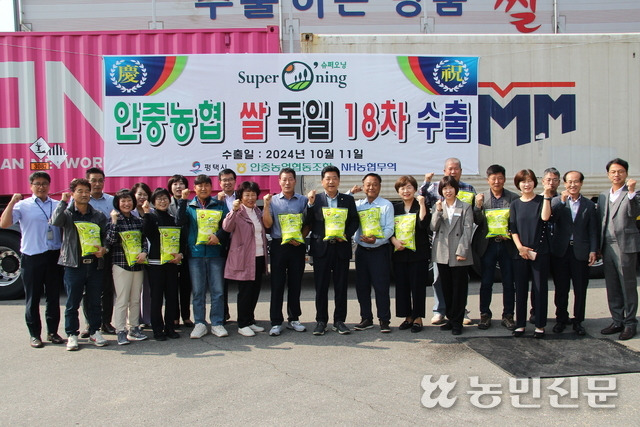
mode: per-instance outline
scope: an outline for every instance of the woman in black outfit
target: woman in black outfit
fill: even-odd
[[[516,294],[516,329],[512,332],[515,337],[522,337],[525,331],[529,288],[529,277],[531,277],[536,300],[534,305],[535,327],[534,338],[543,338],[547,319],[548,287],[548,281],[550,254],[550,242],[547,224],[551,216],[551,200],[552,190],[549,184],[545,184],[544,196],[537,195],[533,192],[537,185],[537,179],[533,171],[529,169],[525,169],[518,172],[514,178],[514,184],[521,192],[521,197],[511,203],[509,224],[512,237],[519,252],[513,263]]]
[[[171,254],[174,258],[162,264],[161,257],[161,238],[160,233],[162,227],[181,228],[175,224],[175,219],[168,211],[171,195],[165,188],[157,188],[150,197],[150,202],[155,206],[155,210],[151,210],[148,201],[143,204],[144,215],[143,220],[143,233],[150,243],[148,271],[151,289],[151,322],[155,340],[164,341],[168,338],[179,338],[179,334],[174,329],[174,321],[176,317],[178,297],[178,265],[183,257],[182,252],[184,248],[184,239],[180,239],[181,243],[179,251]],[[165,303],[165,312],[163,320],[162,313],[163,299]]]
[[[390,238],[395,249],[392,257],[396,289],[396,316],[406,318],[399,326],[400,330],[411,329],[415,334],[423,329],[423,318],[425,314],[426,286],[429,279],[428,269],[430,257],[429,228],[431,217],[430,211],[423,196],[415,196],[418,186],[414,176],[402,176],[395,182],[395,188],[402,200],[393,204],[395,217],[410,214],[415,216],[414,230],[415,250],[409,249],[405,246],[407,242],[398,239],[395,235]]]

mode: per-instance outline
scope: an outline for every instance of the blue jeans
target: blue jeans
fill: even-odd
[[[91,264],[81,264],[77,267],[65,267],[64,278],[64,283],[67,294],[67,299],[65,313],[65,331],[68,336],[73,335],[79,335],[79,323],[78,310],[84,294],[88,308],[89,331],[92,336],[100,327],[102,318],[101,299],[103,276],[103,270],[97,270],[98,261],[94,260]]]
[[[206,324],[205,320],[206,310],[206,293],[208,288],[210,294],[211,303],[210,318],[210,322],[212,326],[223,324],[224,316],[224,280],[223,275],[225,262],[225,258],[219,257],[195,257],[189,259],[189,270],[191,278],[192,288],[192,303],[195,323],[199,323]]]
[[[433,308],[433,314],[438,313],[445,317],[446,313],[446,306],[441,282],[439,276],[434,281],[432,286],[433,290],[434,303]],[[434,262],[434,273],[437,269],[437,265]]]
[[[481,259],[481,268],[482,266],[480,293],[480,313],[492,316],[490,308],[496,263],[499,263],[502,277],[503,295],[503,307],[502,316],[514,314],[515,298],[515,288],[513,274],[512,259],[509,254],[506,246],[510,242],[500,242],[490,241],[484,254]]]

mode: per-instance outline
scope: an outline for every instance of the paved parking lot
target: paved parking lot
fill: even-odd
[[[539,409],[514,408],[509,390],[509,375],[456,340],[450,333],[429,326],[420,334],[396,330],[400,320],[392,319],[393,333],[382,335],[377,328],[344,336],[331,332],[321,337],[286,330],[279,338],[262,333],[252,338],[239,336],[235,322],[227,326],[231,336],[222,339],[209,335],[200,340],[189,340],[187,330],[183,330],[181,339],[164,342],[144,341],[121,347],[116,345],[114,336],[108,334],[109,346],[97,349],[81,339],[81,351],[68,353],[63,346],[47,345],[42,349],[30,349],[21,300],[0,302],[0,338],[2,345],[0,360],[3,369],[0,414],[1,425],[209,425],[217,424],[238,425],[385,425],[481,423],[531,425],[636,425],[640,415],[636,399],[640,392],[640,374],[614,375],[618,396],[607,401],[616,407],[612,409],[592,409],[586,397],[587,378],[578,378],[579,397],[571,401],[579,405],[577,409],[552,408],[547,389],[554,381],[542,379],[542,396],[536,400],[530,392],[523,402],[541,405]],[[594,280],[590,285],[585,326],[590,335],[600,337],[599,330],[610,323],[603,280]],[[458,383],[448,396],[458,400],[449,408],[423,406],[421,383],[425,375],[432,375],[433,383],[445,374]],[[474,406],[467,393],[471,376],[477,376],[482,383],[501,384],[501,403],[493,409],[480,409]],[[302,322],[311,330],[314,325],[314,293],[310,275],[305,277]],[[493,328],[480,332],[475,326],[465,327],[463,336],[496,336],[510,333],[494,320]],[[259,324],[268,328],[268,287],[266,283],[255,314]],[[359,320],[355,289],[350,287],[347,324],[351,326]],[[477,322],[479,282],[471,285],[468,306]],[[624,344],[640,352],[640,337]],[[500,298],[494,298],[493,311],[499,312]],[[432,305],[430,288],[427,304]]]

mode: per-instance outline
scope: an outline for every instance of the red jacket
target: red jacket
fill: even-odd
[[[254,234],[254,225],[243,206],[236,211],[229,212],[223,221],[222,227],[227,232],[232,233],[230,245],[225,267],[224,274],[225,279],[244,281],[248,281],[255,280],[256,276],[255,266],[256,248]],[[264,226],[262,226],[262,235],[264,255],[267,256],[267,242]],[[252,210],[256,213],[258,219],[262,224],[262,211],[256,207]],[[265,274],[266,272],[266,261],[265,263]]]

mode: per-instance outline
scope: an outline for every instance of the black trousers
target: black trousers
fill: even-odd
[[[403,262],[396,261],[393,263],[396,291],[396,317],[410,317],[413,319],[425,317],[426,295],[426,288],[429,276],[427,261]]]
[[[178,277],[178,307],[175,313],[175,321],[179,321],[181,316],[183,321],[190,319],[191,289],[191,280],[188,265],[188,258],[183,258],[181,263],[178,267],[179,276]]]
[[[271,325],[273,326],[282,324],[284,320],[282,310],[285,286],[288,290],[287,295],[287,307],[288,321],[292,321],[299,320],[301,313],[300,299],[301,287],[305,264],[305,245],[301,244],[297,246],[289,244],[282,245],[282,239],[273,239],[270,244],[271,272],[271,292],[270,311]]]
[[[347,292],[349,265],[350,260],[339,257],[336,245],[329,244],[325,255],[321,257],[314,257],[314,264],[313,264],[316,293],[315,306],[316,304],[316,321],[321,322],[328,323],[328,292],[330,279],[333,279],[335,299],[335,307],[333,317],[334,322],[339,321],[345,322],[347,311]]]
[[[264,255],[259,257],[255,257],[255,271],[256,271],[254,280],[246,281],[236,281],[238,286],[237,307],[238,316],[237,320],[239,329],[256,323],[255,322],[254,312],[259,298],[262,278],[265,268],[265,259]]]
[[[533,314],[535,317],[535,326],[538,328],[545,328],[547,320],[548,286],[549,265],[550,259],[549,254],[538,254],[535,261],[527,260],[520,258],[514,260],[514,279],[516,290],[516,328],[526,327],[526,319],[529,288],[529,280],[531,277],[532,285],[532,289],[535,295],[534,300]]]
[[[113,279],[111,254],[106,254],[103,258],[104,267],[102,269],[102,273],[103,279],[101,293],[101,320],[102,324],[111,324],[113,314],[115,290]],[[83,300],[83,308],[86,324],[90,324],[88,315],[89,309],[89,303],[85,297]]]
[[[44,292],[45,296],[45,315],[48,333],[57,333],[60,321],[60,290],[63,283],[64,267],[58,265],[60,250],[52,250],[39,254],[30,256],[23,253],[21,260],[21,273],[25,294],[25,321],[31,337],[40,337],[42,328],[39,303]]]
[[[468,289],[468,266],[459,266],[453,267],[446,264],[437,263],[438,270],[446,306],[446,315],[453,327],[461,330],[467,301]]]
[[[578,322],[584,321],[586,304],[587,290],[589,279],[589,270],[588,261],[581,261],[576,259],[574,253],[573,246],[570,245],[563,257],[551,257],[552,269],[556,272],[553,278],[555,289],[554,301],[556,308],[556,321],[567,323],[569,322],[568,304],[570,287],[572,281],[574,292],[574,303],[573,312],[575,320]]]
[[[375,296],[377,312],[377,316],[380,321],[389,321],[391,316],[389,291],[390,283],[391,257],[390,248],[389,243],[375,248],[368,248],[358,245],[356,249],[355,259],[356,267],[356,291],[359,304],[361,318],[373,320],[371,297],[371,290],[373,286],[375,292]]]
[[[174,319],[176,318],[178,298],[178,277],[179,265],[170,263],[159,265],[148,265],[147,268],[149,279],[151,294],[151,313],[150,311],[151,323],[154,334],[159,334],[163,332],[168,333],[174,331]],[[163,301],[165,305],[164,319],[162,312]]]

